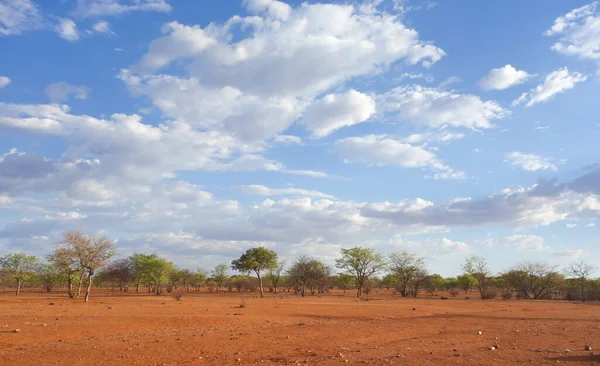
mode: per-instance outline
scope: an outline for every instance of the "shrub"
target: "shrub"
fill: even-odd
[[[452,297],[456,297],[458,295],[459,291],[455,289],[451,289],[450,291],[449,289],[449,293]]]
[[[172,294],[172,297],[178,301],[181,301],[184,295],[184,292],[182,291],[177,291]]]
[[[490,299],[495,299],[497,295],[496,291],[492,290],[488,290],[482,294],[481,298],[485,300]]]
[[[241,296],[240,301],[238,308],[246,308],[246,302],[244,297],[242,297]]]
[[[512,292],[503,292],[501,296],[503,300],[508,300],[512,299],[513,295]]]

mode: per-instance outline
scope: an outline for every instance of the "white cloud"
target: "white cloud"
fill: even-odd
[[[378,106],[385,112],[397,113],[398,118],[412,123],[435,127],[446,125],[454,127],[463,127],[473,129],[492,128],[494,120],[503,118],[509,113],[494,101],[483,101],[475,95],[463,94],[458,94],[433,88],[428,88],[417,85],[399,87],[378,96]]]
[[[596,226],[596,224],[594,223],[589,223],[585,225],[585,227],[590,228],[592,228]]]
[[[59,36],[71,42],[79,40],[80,36],[76,23],[72,19],[66,18],[60,18],[58,23],[55,29]]]
[[[567,224],[564,226],[568,229],[576,228],[577,226],[577,224]]]
[[[432,82],[436,79],[430,74],[416,73],[402,73],[402,74],[394,80],[399,81],[400,81],[408,79],[410,80],[419,79],[423,79],[427,82]]]
[[[505,155],[507,160],[511,165],[519,167],[524,170],[528,171],[532,171],[547,170],[557,171],[557,167],[553,160],[553,159],[544,157],[534,154],[529,154],[518,152],[512,152]]]
[[[464,174],[460,172],[455,172],[450,168],[442,164],[437,158],[435,154],[419,146],[414,146],[386,135],[365,135],[367,136],[345,138],[335,142],[334,147],[335,151],[339,153],[346,162],[360,162],[365,164],[378,166],[391,165],[399,166],[407,168],[429,168],[439,174],[435,179],[460,179],[464,178]]]
[[[61,81],[49,85],[46,87],[45,92],[47,96],[51,101],[55,103],[59,103],[68,100],[71,96],[77,99],[82,100],[87,99],[90,89],[85,86],[81,86],[73,85],[63,81]]]
[[[30,0],[4,0],[0,5],[0,35],[18,35],[29,30],[38,29],[42,27],[43,19],[42,13],[37,5]]]
[[[105,34],[109,34],[111,35],[115,33],[111,30],[110,25],[107,21],[97,21],[92,27],[93,32]]]
[[[551,48],[555,51],[570,56],[576,56],[582,59],[594,61],[600,65],[600,13],[596,10],[600,2],[596,1],[576,9],[556,19],[553,26],[544,34],[548,36],[556,36],[560,37],[559,41],[555,43]]]
[[[166,0],[77,0],[77,7],[73,14],[83,18],[88,17],[111,16],[117,16],[125,13],[137,11],[171,12],[172,8]]]
[[[471,246],[464,242],[457,241],[453,241],[449,239],[444,237],[443,239],[442,237],[440,249],[445,252],[457,252],[468,253],[472,250]]]
[[[548,102],[556,95],[571,89],[577,84],[586,80],[588,77],[578,72],[569,73],[568,69],[564,67],[547,75],[543,83],[528,92],[524,93],[511,104],[514,106],[518,105],[527,100],[526,107],[530,107],[535,104],[541,102]]]
[[[270,188],[263,185],[244,185],[237,188],[244,193],[253,195],[270,196],[290,196],[311,197],[318,198],[335,199],[334,196],[317,191],[290,187],[286,188]]]
[[[506,89],[512,86],[520,84],[527,80],[531,76],[526,72],[518,69],[508,64],[503,67],[494,69],[493,69],[484,77],[479,82],[480,87],[485,90],[501,90]]]
[[[321,138],[326,136],[343,127],[350,126],[363,122],[369,119],[375,112],[376,107],[375,102],[370,96],[353,90],[350,90],[344,94],[328,94],[308,107],[303,116],[302,122],[311,133],[314,138]]]
[[[552,253],[552,256],[558,258],[577,258],[582,256],[586,253],[583,250],[579,249],[574,249],[572,250],[568,250],[556,252]]]
[[[510,235],[498,240],[490,238],[486,241],[486,245],[491,248],[492,247],[502,247],[514,249],[519,250],[536,250],[540,251],[550,248],[545,242],[544,238],[536,235]]]
[[[5,76],[0,76],[0,89],[1,89],[7,86],[11,83],[11,79]]]
[[[300,137],[289,135],[278,135],[273,138],[274,142],[282,144],[302,144],[302,140]]]

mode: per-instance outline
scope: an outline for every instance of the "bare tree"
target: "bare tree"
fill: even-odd
[[[57,248],[50,257],[51,261],[60,268],[69,274],[80,271],[80,287],[84,275],[87,275],[87,287],[84,301],[88,302],[91,291],[92,278],[97,270],[104,266],[107,262],[114,254],[112,242],[104,237],[98,237],[91,235],[85,235],[76,231],[65,233]],[[72,279],[70,282],[70,294],[72,291]]]
[[[298,257],[287,272],[290,277],[291,284],[297,294],[298,292],[304,297],[307,289],[310,289],[312,295],[319,286],[323,286],[327,279],[331,271],[329,267],[322,263],[314,259],[304,256]]]
[[[566,273],[576,279],[578,283],[581,293],[581,301],[584,302],[586,301],[585,291],[588,284],[588,281],[593,274],[598,270],[598,268],[590,264],[583,261],[578,262],[574,262],[566,269]]]
[[[466,260],[462,267],[463,271],[467,274],[472,276],[475,280],[480,293],[481,298],[484,299],[486,295],[491,282],[492,274],[488,266],[487,260],[481,257],[474,255],[466,259]]]

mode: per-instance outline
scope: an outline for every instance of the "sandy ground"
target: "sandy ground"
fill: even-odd
[[[6,293],[0,295],[0,365],[252,365],[308,364],[331,365],[346,364],[453,365],[557,364],[600,364],[600,305],[551,301],[490,301],[455,299],[400,299],[383,290],[369,296],[370,301],[358,301],[350,293],[300,298],[292,296],[260,298],[245,296],[245,308],[240,308],[240,294],[187,294],[179,302],[170,296],[132,295],[96,291],[90,303],[67,299],[64,293],[23,293],[19,298]],[[599,349],[585,352],[586,343]]]

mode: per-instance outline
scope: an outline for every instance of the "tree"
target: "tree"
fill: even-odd
[[[504,274],[505,281],[516,290],[521,298],[530,299],[545,299],[562,284],[563,278],[557,271],[557,267],[548,264],[544,262],[521,262],[511,268],[508,272]]]
[[[19,295],[22,283],[30,279],[38,264],[38,259],[34,256],[29,256],[23,253],[12,253],[0,258],[0,268],[11,276],[16,283],[16,290],[15,295]]]
[[[576,279],[581,292],[581,301],[584,302],[586,301],[585,291],[588,284],[588,281],[593,274],[597,271],[598,268],[583,261],[578,262],[574,262],[568,267],[566,271],[568,275]]]
[[[267,275],[268,279],[273,287],[274,293],[275,294],[277,294],[278,285],[280,284],[284,269],[287,261],[283,260],[278,262],[277,261],[276,265],[268,269],[268,273]]]
[[[123,288],[127,293],[129,284],[132,280],[133,276],[132,262],[128,258],[118,260],[111,263],[102,271],[102,278],[107,281],[113,286],[117,285],[122,292]]]
[[[147,279],[151,264],[158,258],[155,254],[147,255],[149,254],[144,254],[134,253],[127,259],[131,262],[132,278],[134,283],[136,287],[136,292],[139,292],[140,284]]]
[[[59,243],[60,247],[55,252],[59,251],[61,255],[66,257],[69,262],[76,263],[82,273],[87,275],[88,282],[84,301],[88,303],[91,290],[92,282],[92,278],[97,270],[106,265],[107,261],[116,253],[112,250],[113,246],[111,241],[104,237],[98,237],[91,235],[85,235],[76,231],[65,233],[63,240]],[[81,285],[81,276],[80,278],[80,287]]]
[[[259,283],[260,296],[264,298],[263,280],[262,282],[261,272],[273,268],[277,265],[277,255],[274,251],[261,247],[248,249],[239,259],[233,260],[231,265],[232,269],[242,272],[248,273],[253,271],[256,275]]]
[[[474,255],[466,259],[466,260],[462,267],[463,271],[467,274],[471,275],[475,280],[480,293],[482,299],[486,298],[487,293],[492,275],[487,262],[484,258]]]
[[[83,271],[80,264],[74,256],[69,248],[70,244],[68,243],[78,239],[69,233],[65,233],[63,237],[52,254],[48,255],[48,261],[61,271],[66,276],[68,287],[68,295],[70,299],[76,297],[74,286],[75,279],[79,279],[79,284],[81,284],[81,280],[83,275]]]
[[[361,297],[362,293],[362,289],[366,281],[373,275],[385,267],[386,265],[382,255],[378,253],[373,249],[367,248],[353,247],[355,248],[343,249],[341,251],[341,258],[336,259],[336,268],[344,270],[354,278],[357,291],[357,297]]]
[[[148,256],[145,260],[147,261],[145,265],[147,269],[146,275],[145,276],[151,285],[154,287],[156,295],[160,295],[162,291],[162,287],[169,282],[170,274],[176,269],[173,263],[157,256],[156,253]]]
[[[225,264],[218,264],[213,270],[211,276],[212,280],[215,284],[217,293],[219,292],[220,288],[223,284],[228,278],[228,269],[229,267]]]
[[[331,270],[328,266],[314,259],[304,256],[302,256],[296,259],[296,260],[288,271],[288,274],[290,278],[290,285],[294,288],[296,293],[300,292],[301,296],[305,296],[306,289],[309,288],[312,294],[314,295],[316,289],[320,287],[323,290],[325,286]]]
[[[199,268],[193,273],[191,280],[191,285],[196,288],[199,293],[201,287],[205,284],[208,276],[206,272]]]
[[[45,263],[41,263],[36,267],[35,271],[41,281],[44,285],[47,292],[51,291],[55,285],[55,284],[64,279],[64,274],[53,264]]]
[[[339,288],[343,289],[344,294],[345,294],[347,289],[353,286],[355,282],[354,278],[350,275],[346,274],[341,274],[336,277],[334,281],[334,285]]]
[[[472,276],[468,274],[464,274],[457,277],[457,286],[464,291],[465,295],[466,294],[475,286],[476,282],[475,278]]]
[[[421,279],[423,273],[426,272],[424,258],[417,257],[416,255],[406,252],[394,253],[389,256],[389,269],[395,280],[398,289],[402,297],[406,297],[409,296],[410,283],[421,282],[421,281],[417,281],[417,275],[419,275],[419,280]]]

